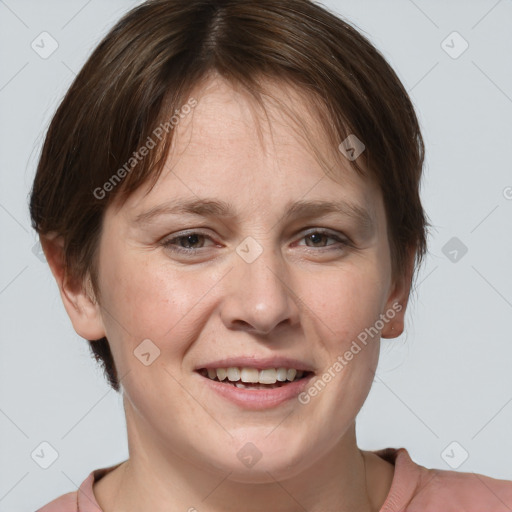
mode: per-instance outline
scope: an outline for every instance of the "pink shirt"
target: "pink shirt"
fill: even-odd
[[[395,465],[395,472],[390,490],[380,512],[512,512],[512,481],[500,480],[474,473],[432,469],[428,469],[413,462],[405,448],[388,448],[376,451],[377,455]],[[41,508],[37,512],[103,512],[99,506],[93,493],[93,483],[121,464],[93,470],[76,491],[64,494]]]

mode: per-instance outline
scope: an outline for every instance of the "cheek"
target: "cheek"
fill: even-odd
[[[341,350],[362,332],[376,321],[380,314],[384,298],[382,285],[379,278],[378,268],[371,265],[361,268],[354,265],[343,267],[343,269],[339,268],[322,276],[318,279],[308,279],[304,286],[307,291],[307,302],[319,320],[324,339],[329,340],[332,347]]]
[[[309,435],[317,437],[313,440],[309,439],[319,452],[331,450],[333,438],[342,434],[351,425],[367,397],[373,381],[373,373],[378,362],[379,348],[378,337],[371,339],[365,344],[357,337],[375,322],[381,312],[383,289],[378,268],[368,260],[355,261],[323,273],[317,273],[315,278],[303,276],[301,281],[304,301],[311,308],[311,314],[307,314],[308,308],[304,307],[302,322],[308,346],[314,347],[315,357],[322,366],[319,372],[298,399],[302,406],[297,411],[296,424],[305,426],[314,417],[325,418],[323,432],[312,431]]]
[[[144,339],[150,339],[161,349],[162,353],[171,351],[174,355],[186,349],[190,340],[197,336],[207,316],[209,305],[208,292],[222,277],[222,272],[192,272],[186,269],[181,269],[159,262],[147,255],[142,255],[113,258],[109,261],[105,261],[102,267],[101,282],[107,332],[107,336],[114,346],[122,344],[124,352],[128,346],[132,352]]]

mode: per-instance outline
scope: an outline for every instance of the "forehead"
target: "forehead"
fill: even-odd
[[[178,198],[196,199],[219,196],[234,205],[240,198],[245,206],[253,204],[253,210],[273,204],[289,204],[295,200],[344,200],[367,210],[374,217],[379,191],[373,182],[364,179],[355,172],[337,149],[329,143],[310,99],[305,93],[284,83],[267,82],[265,86],[264,110],[260,107],[250,93],[217,76],[195,88],[189,95],[198,101],[192,112],[181,119],[173,134],[172,146],[163,170],[155,186],[150,190],[140,187],[127,201],[125,210],[130,216],[138,215],[143,207]],[[332,172],[326,176],[326,169]]]
[[[291,152],[309,158],[312,154],[326,159],[336,154],[336,149],[326,143],[324,129],[317,115],[312,114],[315,109],[313,98],[303,91],[284,82],[265,80],[263,87],[262,104],[258,103],[255,98],[249,91],[215,75],[193,91],[190,95],[198,99],[198,103],[190,117],[186,117],[177,128],[173,142],[175,157],[182,151],[206,150],[228,152],[232,158],[238,147],[241,156],[263,152],[270,153],[274,159],[282,153]]]

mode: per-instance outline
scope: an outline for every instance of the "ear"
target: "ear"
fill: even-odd
[[[88,275],[85,283],[72,281],[65,266],[64,251],[64,242],[63,238],[53,233],[40,237],[40,242],[53,275],[56,280],[64,306],[75,330],[78,335],[87,340],[97,340],[106,336],[101,313],[100,307],[95,297],[89,275]]]
[[[404,319],[410,293],[413,272],[414,268],[415,252],[415,247],[409,248],[406,264],[406,269],[404,273],[398,277],[393,285],[385,307],[384,314],[390,319],[385,324],[381,332],[381,338],[395,338],[402,334],[404,327]]]

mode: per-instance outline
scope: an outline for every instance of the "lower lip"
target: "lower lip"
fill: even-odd
[[[312,373],[305,377],[276,388],[270,389],[245,389],[213,380],[199,374],[202,380],[215,392],[239,406],[246,409],[265,409],[275,407],[282,404],[288,400],[296,398],[307,386],[315,374]]]

